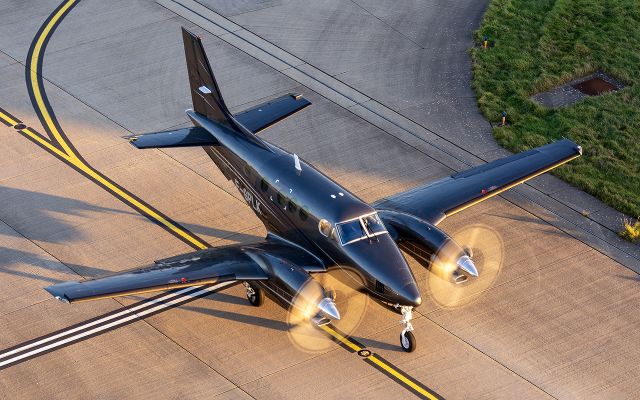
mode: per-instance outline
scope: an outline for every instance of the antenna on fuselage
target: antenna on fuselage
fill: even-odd
[[[294,154],[294,163],[295,169],[296,169],[298,174],[300,174],[302,170],[301,167],[300,160],[297,154]]]

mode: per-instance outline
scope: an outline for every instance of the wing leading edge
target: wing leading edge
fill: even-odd
[[[118,273],[107,277],[84,281],[60,283],[44,288],[55,297],[65,302],[76,302],[170,290],[179,288],[232,281],[249,281],[270,279],[263,264],[267,258],[260,256],[266,254],[280,261],[297,265],[310,272],[325,270],[317,259],[305,251],[287,243],[267,238],[265,241],[252,244],[227,246],[198,251],[158,261],[154,265],[140,269]]]
[[[582,148],[575,143],[565,139],[524,152],[488,163],[465,171],[460,172],[442,180],[418,187],[380,200],[373,204],[376,209],[397,211],[414,215],[430,223],[436,225],[445,218],[505,191],[515,186],[561,165],[578,157],[582,154]]]

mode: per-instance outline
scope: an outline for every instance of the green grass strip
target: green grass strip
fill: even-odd
[[[502,111],[506,109],[510,126],[494,129],[494,135],[500,144],[513,151],[522,151],[564,137],[570,138],[583,146],[584,156],[558,169],[556,175],[595,196],[616,209],[632,216],[640,216],[640,84],[640,0],[492,0],[480,28],[475,34],[478,43],[485,34],[496,46],[486,50],[476,47],[472,50],[474,85],[481,111],[491,122],[498,122]],[[544,107],[531,100],[531,96],[600,70],[609,74],[627,86],[618,92],[588,98],[573,105],[553,110]]]

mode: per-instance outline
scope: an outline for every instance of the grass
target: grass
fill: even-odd
[[[623,222],[624,226],[623,230],[619,234],[620,236],[632,242],[640,241],[640,218],[634,222],[630,219],[625,218]]]
[[[494,135],[500,144],[513,151],[521,151],[567,137],[583,146],[584,156],[554,171],[561,178],[597,197],[607,204],[628,215],[640,215],[640,0],[492,0],[480,28],[475,34],[478,43],[485,34],[496,46],[487,50],[476,48],[472,50],[474,85],[480,109],[491,122],[498,122],[503,110],[507,111],[509,126],[494,129]],[[534,94],[545,91],[596,71],[604,71],[627,86],[617,92],[589,98],[570,106],[554,110],[546,108],[529,99]]]

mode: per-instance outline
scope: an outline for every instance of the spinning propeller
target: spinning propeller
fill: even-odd
[[[355,274],[341,268],[337,268],[317,276],[317,280],[308,283],[295,297],[287,315],[287,322],[289,326],[288,334],[291,341],[298,349],[307,352],[324,352],[335,344],[317,325],[330,322],[324,318],[330,318],[332,325],[345,334],[349,335],[359,326],[363,319],[368,305],[368,296],[361,292],[362,284]],[[323,312],[321,303],[332,304],[339,314],[339,319],[329,316],[327,312]]]
[[[460,256],[452,247],[458,248],[460,247],[446,245],[439,251],[431,266],[431,274],[427,274],[428,294],[440,307],[451,308],[463,306],[476,300],[483,292],[491,287],[496,281],[501,269],[504,256],[503,243],[499,234],[493,229],[485,225],[475,224],[467,226],[451,235],[453,240],[465,248],[466,255]]]

